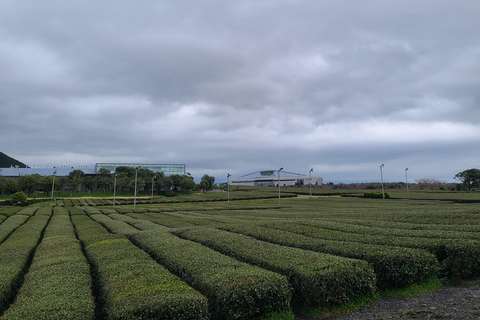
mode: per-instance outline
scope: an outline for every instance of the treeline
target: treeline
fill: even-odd
[[[35,193],[39,193],[47,197],[52,191],[57,192],[66,190],[70,191],[71,195],[76,192],[81,191],[94,191],[113,192],[114,188],[119,192],[126,192],[135,190],[135,183],[138,190],[151,191],[173,190],[175,191],[180,190],[184,191],[199,190],[205,191],[211,189],[215,182],[215,178],[204,174],[200,183],[196,184],[193,177],[189,174],[183,175],[176,174],[167,176],[162,172],[154,172],[148,169],[137,169],[129,167],[118,167],[113,175],[109,170],[101,168],[95,176],[86,175],[80,170],[73,170],[68,176],[58,177],[53,175],[47,176],[42,176],[38,174],[24,175],[17,178],[13,178],[0,176],[0,192],[2,197],[8,196],[17,192],[21,191],[30,196]]]

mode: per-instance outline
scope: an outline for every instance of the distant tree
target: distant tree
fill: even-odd
[[[183,176],[178,174],[173,174],[168,177],[171,179],[172,183],[172,189],[174,190],[178,190],[176,189],[180,188],[181,181],[183,180]]]
[[[204,194],[208,189],[210,184],[209,181],[205,180],[203,180],[199,183],[199,187],[203,192]]]
[[[109,169],[101,168],[97,174],[95,179],[97,185],[97,189],[103,190],[104,194],[107,190],[111,190],[114,183],[114,178],[112,178],[112,175]]]
[[[50,192],[51,192],[53,180],[53,176],[41,176],[38,182],[38,189],[43,192],[44,195],[46,195]]]
[[[7,178],[4,184],[5,193],[8,195],[15,193],[19,191],[19,187],[18,186],[17,181],[10,178]]]
[[[181,180],[180,184],[180,188],[185,191],[189,191],[194,189],[196,185],[196,184],[192,178],[186,176]]]
[[[215,182],[215,177],[205,174],[202,178],[201,181],[206,181],[207,185],[207,189],[205,190],[211,190]]]
[[[39,182],[40,178],[40,175],[36,174],[31,174],[33,175],[26,175],[20,176],[17,182],[19,189],[28,195],[28,196],[35,191],[38,187]]]
[[[88,192],[89,196],[90,194],[90,192],[93,187],[95,183],[95,179],[93,177],[89,176],[88,176],[84,178],[84,182],[83,182],[85,187]]]
[[[85,175],[83,171],[81,170],[74,170],[68,174],[68,185],[72,188],[71,192],[70,196],[71,195],[75,192],[79,191],[79,189],[82,183],[84,183]]]
[[[479,187],[480,185],[480,170],[478,169],[473,168],[471,169],[465,170],[456,174],[454,178],[455,179],[461,181],[465,190],[471,190],[472,188]]]

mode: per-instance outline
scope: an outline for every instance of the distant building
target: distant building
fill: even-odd
[[[138,164],[132,163],[97,163],[95,166],[95,172],[98,173],[100,169],[108,169],[111,173],[115,172],[115,169],[119,167],[129,167],[134,168],[139,167],[150,170],[154,172],[163,172],[167,176],[175,174],[182,175],[186,174],[186,164],[142,164],[136,163]]]
[[[311,183],[313,185],[323,185],[323,177],[304,175],[296,173],[281,171],[280,177],[278,177],[278,170],[266,170],[264,171],[258,171],[233,179],[229,179],[229,185],[234,186],[278,186],[278,182],[282,186],[304,185],[308,185]]]
[[[60,177],[63,176],[68,176],[70,172],[75,170],[79,170],[83,171],[86,175],[95,175],[95,172],[93,168],[89,168],[85,166],[76,167],[64,166],[57,167],[37,168],[33,167],[21,168],[18,166],[7,168],[0,168],[0,175],[7,177],[17,178],[21,176],[26,175],[38,174],[42,176],[48,176],[55,175]]]
[[[186,173],[186,164],[136,164],[128,163],[130,164],[120,163],[97,163],[94,168],[89,168],[86,166],[73,167],[67,166],[40,168],[31,167],[21,168],[18,166],[12,166],[9,168],[0,168],[0,176],[17,178],[20,176],[25,175],[38,174],[42,176],[48,176],[55,175],[60,177],[69,175],[73,170],[81,170],[87,175],[96,175],[102,167],[113,173],[117,167],[141,167],[145,169],[148,169],[154,172],[162,172],[167,176],[174,174],[185,175]]]

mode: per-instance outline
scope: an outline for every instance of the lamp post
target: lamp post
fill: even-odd
[[[134,194],[134,208],[133,206],[134,210],[136,208],[136,204],[137,188],[137,182],[138,170],[142,168],[140,167],[136,167],[135,170],[135,185],[134,189],[135,187]]]
[[[55,176],[57,172],[58,171],[54,171],[53,174],[52,189],[51,197],[51,201],[53,201],[54,187],[55,180]]]
[[[408,168],[405,169],[406,184],[406,189],[407,193],[409,192],[408,183],[408,176],[407,174]]]
[[[382,199],[386,198],[385,197],[384,189],[383,176],[383,171],[384,165],[383,163],[380,167],[381,176],[382,192]]]
[[[117,175],[115,172],[114,177],[114,192],[113,203],[113,207],[115,206],[116,192],[116,185]]]
[[[313,172],[313,168],[311,168],[309,172],[310,186],[310,199],[312,196],[312,182],[311,173]]]
[[[229,189],[229,177],[231,176],[228,172],[227,174],[227,194],[228,204],[230,204]]]
[[[278,179],[279,195],[279,206],[281,205],[281,201],[280,190],[280,171],[283,170],[283,167],[279,169],[278,172]]]
[[[154,194],[154,182],[155,176],[153,176],[152,179],[152,192],[151,199],[153,202]]]

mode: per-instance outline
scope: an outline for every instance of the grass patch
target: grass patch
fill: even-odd
[[[376,293],[367,296],[363,296],[353,301],[348,301],[342,304],[334,306],[324,307],[312,307],[306,306],[301,308],[298,312],[304,315],[315,318],[325,318],[335,316],[340,316],[346,314],[350,312],[355,311],[368,306],[377,301],[381,298],[380,294]]]
[[[426,293],[434,291],[442,287],[443,283],[436,277],[431,277],[425,281],[421,283],[417,283],[409,285],[403,288],[387,289],[382,292],[382,295],[388,297],[409,297]]]

